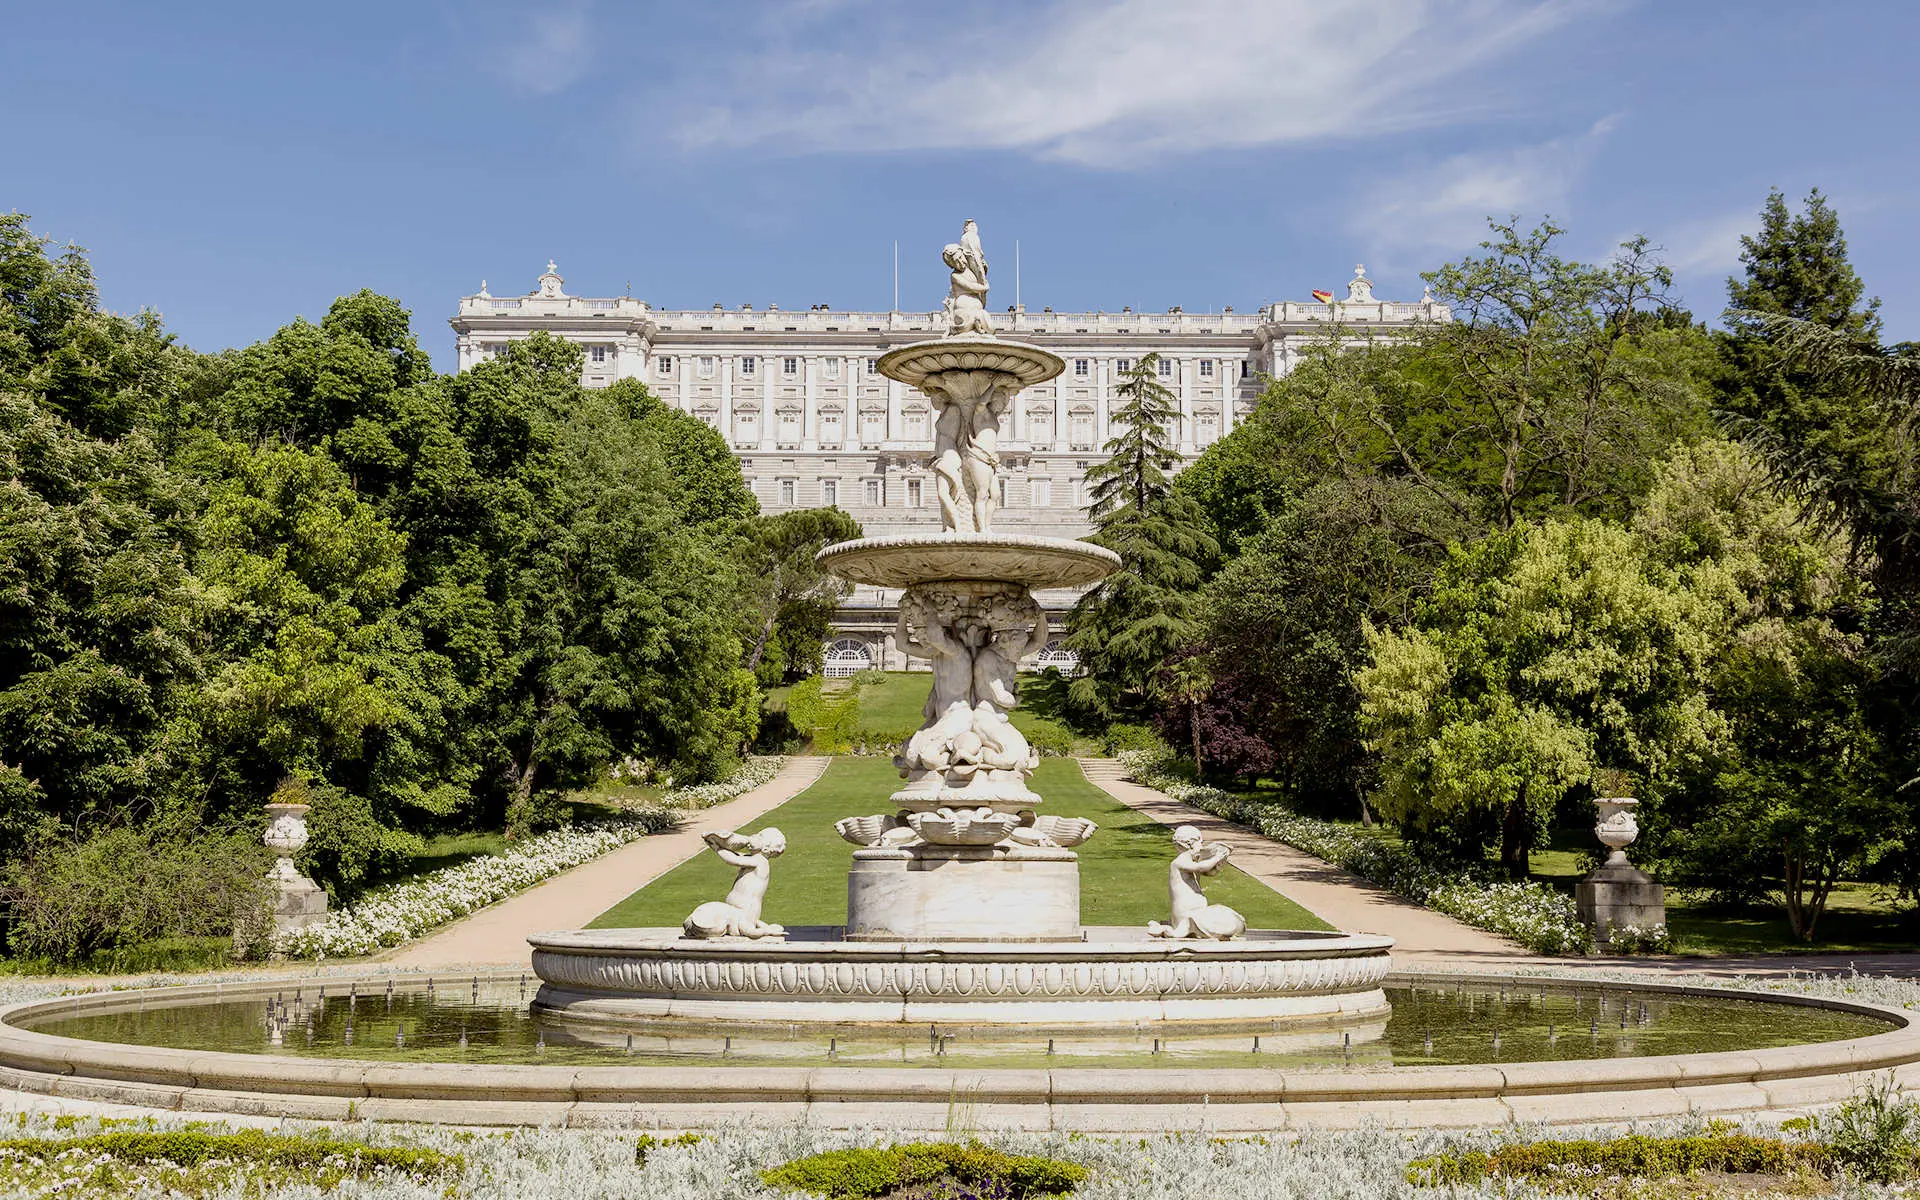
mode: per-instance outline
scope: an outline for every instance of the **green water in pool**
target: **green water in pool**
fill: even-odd
[[[1390,1016],[1329,1027],[1293,1028],[1262,1021],[1196,1028],[1108,1027],[1049,1037],[983,1026],[762,1027],[732,1032],[658,1022],[621,1028],[591,1027],[529,1013],[530,986],[518,980],[455,980],[407,980],[390,993],[383,983],[305,982],[270,995],[171,1004],[148,995],[111,1010],[42,1014],[27,1026],[44,1033],[90,1040],[200,1050],[391,1062],[586,1065],[830,1065],[967,1068],[1267,1066],[1301,1069],[1572,1060],[1756,1049],[1837,1040],[1886,1031],[1889,1023],[1867,1015],[1762,1000],[1677,995],[1620,986],[1389,986]]]

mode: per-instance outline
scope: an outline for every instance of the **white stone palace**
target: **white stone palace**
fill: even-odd
[[[946,325],[942,312],[861,312],[828,307],[665,310],[631,297],[589,298],[569,295],[553,262],[526,296],[493,296],[486,288],[460,300],[453,325],[460,371],[502,353],[508,342],[541,330],[584,347],[583,383],[592,388],[635,377],[671,405],[700,418],[728,438],[765,513],[832,505],[855,516],[869,537],[938,530],[941,520],[930,461],[934,438],[932,404],[922,392],[879,374],[877,361],[890,350],[939,335]],[[1022,392],[1002,434],[996,530],[1072,539],[1090,532],[1083,475],[1102,456],[1117,384],[1138,359],[1158,351],[1160,378],[1179,398],[1177,441],[1188,462],[1252,411],[1266,377],[1286,374],[1304,345],[1337,320],[1351,333],[1390,333],[1451,317],[1447,307],[1427,297],[1412,303],[1378,300],[1362,267],[1357,267],[1343,299],[1274,302],[1251,313],[1132,312],[1059,313],[1014,306],[993,319],[1001,338],[1042,346],[1067,362],[1060,377]],[[870,665],[903,670],[908,658],[893,644],[898,592],[861,586],[839,612],[828,672],[843,675]],[[1070,608],[1074,592],[1039,594],[1050,613]],[[1071,659],[1051,643],[1037,660],[1069,663]]]

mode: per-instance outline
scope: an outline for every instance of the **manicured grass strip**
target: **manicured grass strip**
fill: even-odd
[[[854,848],[834,834],[833,823],[841,817],[887,811],[886,797],[900,785],[899,775],[887,760],[841,756],[817,782],[743,832],[777,825],[788,838],[788,851],[774,863],[764,918],[787,925],[839,925],[846,920],[846,878]],[[1101,829],[1080,848],[1082,920],[1087,925],[1140,925],[1167,917],[1167,870],[1174,853],[1169,829],[1134,811],[1088,782],[1073,759],[1044,759],[1031,784],[1044,797],[1043,812],[1095,819]],[[723,898],[735,874],[710,853],[703,853],[645,886],[591,922],[595,928],[678,926],[701,901]],[[1229,865],[1207,882],[1208,897],[1237,909],[1257,928],[1327,929],[1331,927],[1288,899]]]

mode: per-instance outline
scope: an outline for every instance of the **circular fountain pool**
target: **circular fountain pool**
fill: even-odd
[[[761,1120],[944,1129],[958,1104],[980,1128],[1158,1129],[1202,1119],[1214,1130],[1361,1124],[1475,1124],[1754,1109],[1831,1102],[1852,1093],[1866,1072],[1920,1063],[1920,1037],[1903,1013],[1869,1006],[1696,989],[1526,978],[1396,975],[1386,981],[1391,1012],[1318,1022],[1137,1023],[1051,1033],[960,1024],[718,1025],[669,1018],[601,1029],[540,1014],[530,1003],[539,981],[529,974],[293,979],[79,996],[0,1011],[0,1086],[169,1109],[478,1124],[557,1123],[674,1127]]]

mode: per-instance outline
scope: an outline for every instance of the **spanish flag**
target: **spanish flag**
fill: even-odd
[[[1315,300],[1322,303],[1330,303],[1333,298],[1333,294],[1329,291],[1314,289],[1311,293]]]

